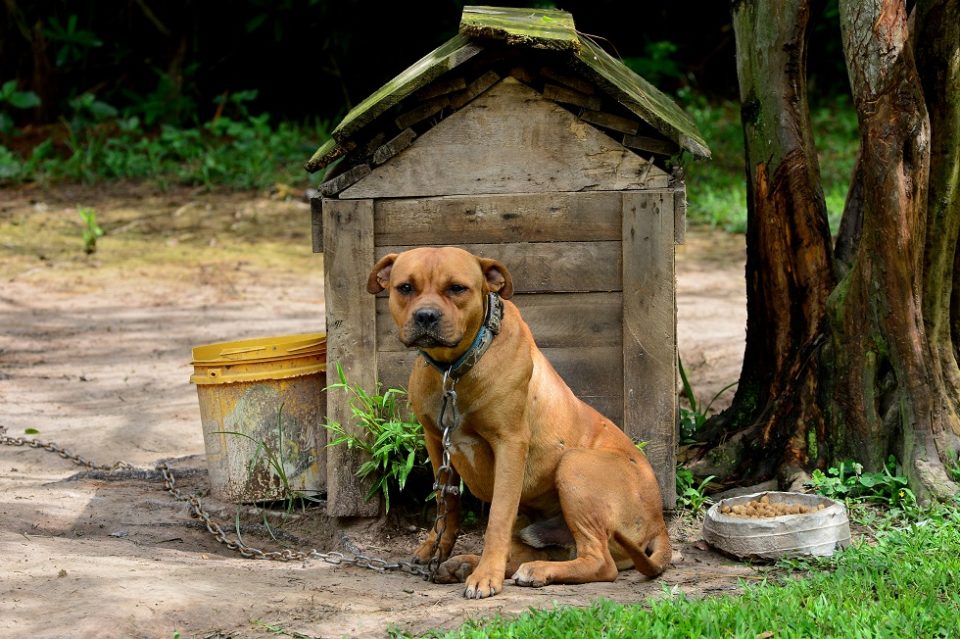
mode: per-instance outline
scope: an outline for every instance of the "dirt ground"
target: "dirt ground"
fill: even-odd
[[[680,592],[698,596],[737,590],[739,580],[757,578],[757,572],[697,547],[700,532],[694,521],[672,521],[676,564],[660,579],[649,581],[634,571],[622,573],[615,583],[525,589],[508,582],[502,595],[482,601],[464,601],[461,586],[434,585],[405,574],[385,574],[317,562],[287,564],[245,559],[214,541],[183,505],[170,499],[151,470],[162,459],[178,471],[184,490],[204,492],[206,483],[198,403],[189,379],[190,347],[211,342],[323,330],[322,257],[310,254],[308,205],[300,200],[179,189],[160,193],[131,185],[104,190],[88,188],[0,190],[0,423],[14,437],[36,428],[37,438],[53,441],[97,462],[124,460],[147,472],[91,473],[44,451],[0,445],[0,637],[223,637],[384,637],[391,628],[413,633],[456,626],[468,619],[561,605],[586,605],[600,596],[628,603]],[[737,378],[745,331],[742,237],[694,231],[677,251],[679,340],[683,361],[702,400]],[[425,531],[412,523],[355,524],[339,532],[315,509],[289,520],[205,499],[206,507],[232,531],[239,520],[245,542],[266,547],[332,547],[403,558]],[[106,234],[91,257],[82,252],[80,206],[94,207]],[[480,535],[472,531],[462,544],[476,546]],[[264,516],[278,539],[269,538]]]

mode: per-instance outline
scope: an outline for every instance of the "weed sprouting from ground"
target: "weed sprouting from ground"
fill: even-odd
[[[410,411],[406,402],[406,393],[403,389],[391,388],[379,394],[379,385],[376,393],[371,393],[356,385],[349,384],[341,366],[337,363],[336,368],[338,380],[326,390],[346,393],[355,422],[360,428],[360,432],[356,432],[337,422],[329,422],[324,425],[333,437],[327,446],[345,446],[358,449],[365,453],[364,460],[358,468],[357,476],[371,479],[367,500],[379,494],[383,497],[386,510],[390,508],[391,498],[403,490],[414,468],[426,466],[428,462],[422,428]]]

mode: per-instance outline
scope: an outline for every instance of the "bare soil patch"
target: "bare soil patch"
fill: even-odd
[[[467,619],[560,605],[585,605],[599,597],[635,603],[668,591],[698,596],[737,590],[738,580],[755,576],[753,569],[698,548],[698,522],[672,521],[676,564],[660,579],[649,581],[634,571],[623,572],[615,583],[526,589],[508,584],[503,594],[484,601],[464,601],[460,586],[434,585],[405,574],[385,574],[316,562],[289,564],[245,559],[218,543],[163,490],[152,468],[163,459],[176,469],[184,490],[206,491],[202,436],[195,390],[189,383],[191,346],[218,341],[323,330],[322,256],[311,254],[307,203],[241,194],[178,189],[161,194],[142,187],[118,185],[106,191],[90,188],[0,190],[0,424],[19,437],[28,429],[98,462],[128,461],[145,471],[117,473],[88,472],[44,451],[0,445],[0,637],[174,637],[269,637],[275,628],[312,637],[384,637],[390,627],[412,632],[458,625]],[[698,394],[705,400],[738,376],[745,326],[742,237],[693,231],[678,252],[678,305],[681,353]],[[318,547],[404,558],[425,531],[426,521],[331,522],[316,508],[290,516],[206,500],[205,505],[231,531],[238,520],[245,542],[266,548]],[[83,254],[78,206],[93,206],[106,233],[93,256]],[[461,543],[479,548],[481,534],[473,529]]]

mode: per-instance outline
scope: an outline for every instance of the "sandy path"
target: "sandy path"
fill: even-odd
[[[123,460],[148,469],[164,458],[180,471],[187,489],[203,490],[203,447],[195,391],[188,382],[190,346],[219,340],[322,330],[323,308],[319,258],[311,255],[299,230],[306,222],[305,204],[184,192],[149,197],[140,192],[108,198],[84,191],[58,197],[5,192],[0,213],[0,328],[0,423],[16,436],[28,429],[96,461]],[[624,573],[615,583],[533,590],[509,586],[501,596],[478,602],[462,600],[459,587],[428,584],[410,576],[335,567],[315,561],[305,565],[249,561],[219,545],[152,478],[107,479],[40,450],[0,447],[0,637],[174,637],[275,637],[269,627],[313,637],[383,637],[390,626],[413,632],[456,625],[471,617],[563,604],[585,604],[598,597],[634,602],[662,594],[663,584],[693,595],[731,590],[754,571],[695,548],[696,528],[673,526],[684,558],[660,580],[649,582],[633,571]],[[742,238],[695,233],[678,252],[678,304],[681,352],[699,395],[706,399],[738,375],[743,336]],[[97,259],[78,257],[72,198],[93,199],[103,224],[117,231],[103,239]],[[347,533],[363,550],[397,556],[412,546],[419,532],[360,526]],[[332,544],[331,523],[312,513],[282,526],[283,539],[293,544]],[[242,529],[249,542],[272,545],[254,516],[244,515]],[[234,507],[210,501],[209,508],[226,522],[233,522]],[[140,215],[173,222],[138,227]],[[243,243],[244,233],[267,238],[261,244]]]

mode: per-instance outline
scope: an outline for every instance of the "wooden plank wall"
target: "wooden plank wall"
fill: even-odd
[[[453,245],[503,262],[512,272],[516,291],[513,299],[528,322],[541,349],[575,393],[620,425],[633,437],[648,441],[646,450],[660,482],[665,506],[673,508],[675,501],[676,414],[674,264],[674,191],[661,191],[477,195],[395,199],[323,200],[330,370],[340,360],[350,380],[374,388],[374,371],[384,386],[405,386],[416,356],[398,341],[385,294],[375,298],[364,291],[367,274],[378,257],[418,246]],[[357,462],[345,451],[330,450],[328,469],[330,512],[340,516],[369,514],[362,504],[363,487],[349,477]],[[331,392],[327,405],[331,419],[345,419],[350,410]],[[360,504],[349,506],[358,495]]]
[[[636,439],[648,442],[645,452],[656,472],[665,506],[672,509],[676,502],[675,476],[677,436],[676,376],[677,372],[674,243],[674,192],[623,193],[623,356],[624,422],[627,433]]]
[[[323,200],[323,227],[329,231],[324,234],[324,276],[327,340],[328,380],[335,380],[336,363],[342,367],[349,382],[367,389],[375,388],[377,370],[375,301],[366,291],[366,280],[374,262],[373,200]],[[327,513],[332,516],[376,516],[380,506],[376,500],[365,501],[369,484],[358,479],[354,473],[362,462],[360,451],[338,446],[327,448]],[[355,429],[350,409],[343,393],[327,391],[327,420],[342,423],[348,429]]]

